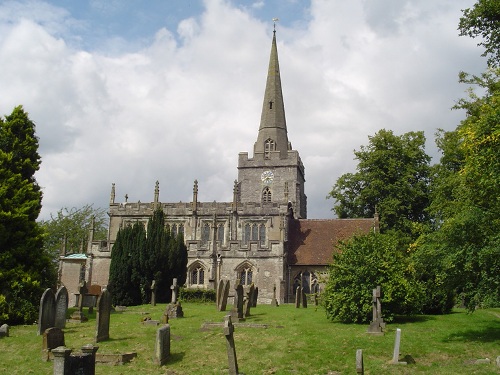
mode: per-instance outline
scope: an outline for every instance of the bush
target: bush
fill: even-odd
[[[179,299],[185,302],[216,302],[216,294],[215,290],[209,289],[198,289],[180,288]]]

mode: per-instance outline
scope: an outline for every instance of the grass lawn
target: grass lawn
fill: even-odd
[[[322,308],[297,309],[292,305],[283,305],[276,308],[265,305],[259,305],[253,309],[246,323],[265,324],[267,328],[235,327],[235,342],[240,373],[248,375],[257,374],[355,374],[355,354],[357,349],[363,349],[365,374],[500,374],[500,367],[496,367],[495,360],[500,354],[500,309],[487,309],[468,314],[463,310],[455,310],[453,314],[442,316],[419,316],[412,318],[402,318],[388,325],[384,336],[373,336],[366,333],[368,325],[348,325],[328,322]],[[222,327],[202,328],[204,322],[222,322],[227,312],[218,312],[214,304],[184,303],[183,308],[185,318],[171,319],[171,356],[166,366],[158,367],[152,363],[157,327],[141,324],[141,319],[146,316],[159,320],[165,308],[164,304],[153,307],[149,305],[130,307],[124,312],[116,312],[111,315],[110,340],[99,344],[98,353],[114,353],[137,352],[137,357],[131,362],[122,366],[96,365],[96,374],[228,374],[226,344]],[[36,335],[36,326],[16,326],[10,328],[10,337],[0,338],[0,374],[53,374],[53,364],[41,361],[42,337]],[[85,323],[67,323],[65,331],[66,346],[78,351],[84,345],[93,342],[95,327],[95,314]],[[396,327],[402,329],[400,358],[410,354],[416,363],[408,366],[391,364]],[[489,357],[491,364],[473,364],[473,360]]]

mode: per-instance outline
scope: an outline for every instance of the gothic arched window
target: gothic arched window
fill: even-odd
[[[263,190],[262,195],[262,202],[265,203],[269,203],[271,202],[271,198],[272,196],[271,191],[269,187],[265,187]]]
[[[224,241],[224,226],[223,224],[219,224],[217,228],[217,240],[222,244]]]
[[[198,265],[192,269],[191,272],[191,285],[203,285],[204,283],[204,269],[202,266]]]
[[[264,144],[264,148],[265,158],[268,159],[270,158],[271,151],[275,151],[276,149],[276,143],[270,138],[266,140]]]
[[[210,225],[207,223],[206,223],[202,226],[201,241],[202,245],[206,245],[208,243],[210,236]]]
[[[252,282],[253,273],[251,267],[246,267],[242,269],[241,269],[239,273],[239,279],[241,284],[244,285],[250,285]]]
[[[249,224],[245,224],[243,236],[243,242],[244,244],[248,244],[248,243],[251,238],[251,229]]]
[[[261,224],[259,227],[259,238],[261,246],[264,246],[266,242],[266,229],[264,224]]]

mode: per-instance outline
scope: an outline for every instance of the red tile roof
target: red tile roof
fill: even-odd
[[[332,256],[336,246],[340,240],[344,240],[349,238],[356,234],[363,234],[373,230],[375,225],[377,224],[375,219],[339,219],[317,220],[291,220],[288,237],[288,265],[328,265],[332,263]]]

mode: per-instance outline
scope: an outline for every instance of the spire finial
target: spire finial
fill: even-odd
[[[276,22],[280,21],[279,20],[279,18],[274,18],[272,19],[273,21],[273,25],[274,29],[273,31],[275,34],[276,30]]]

